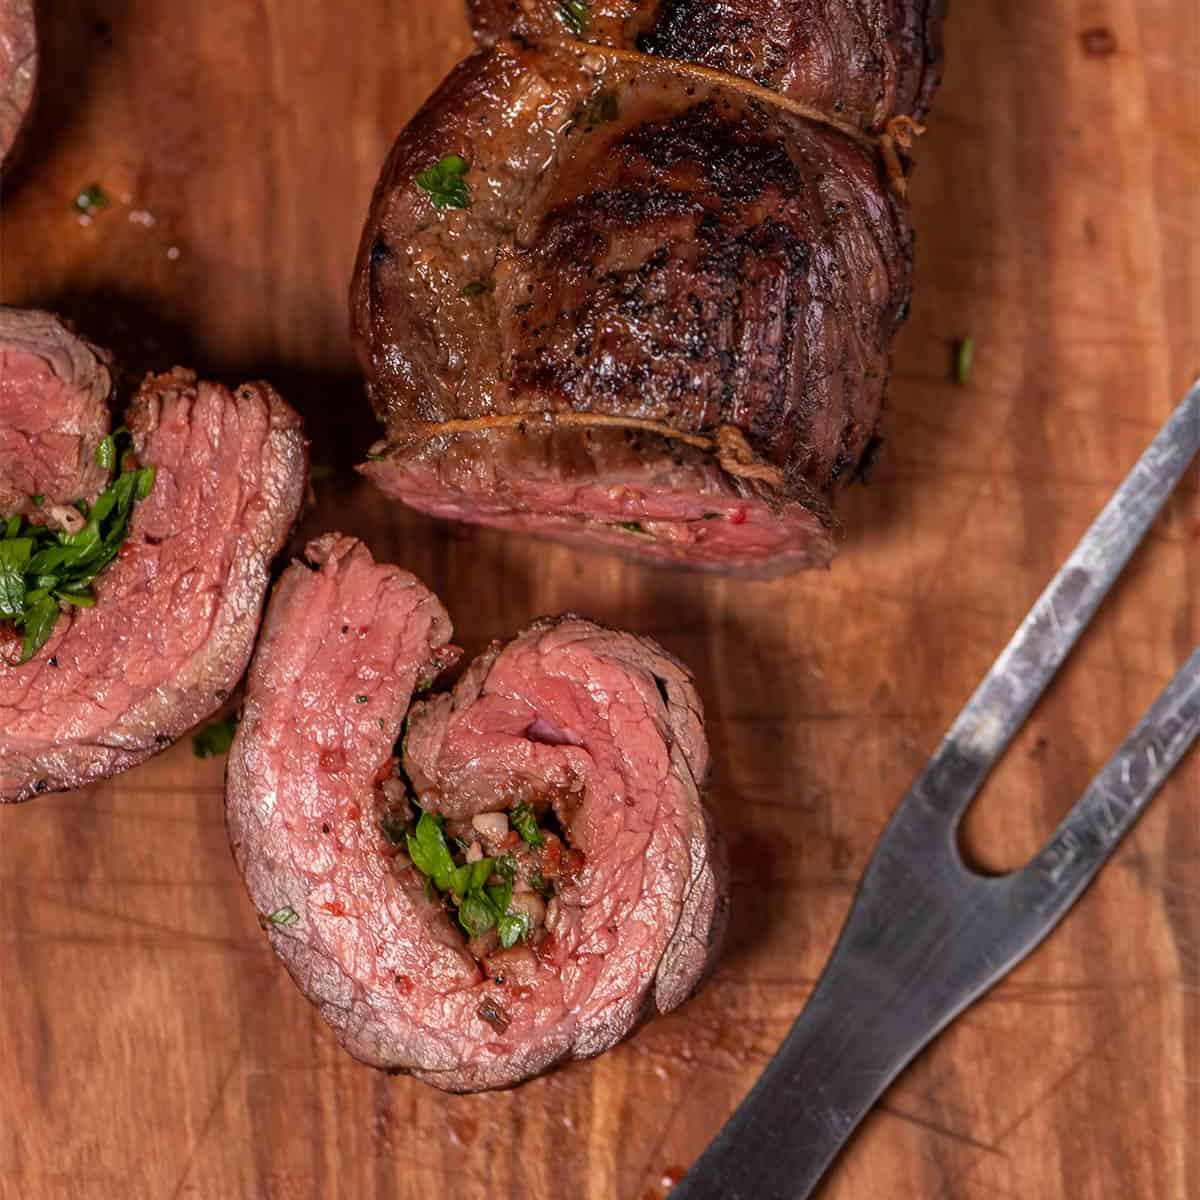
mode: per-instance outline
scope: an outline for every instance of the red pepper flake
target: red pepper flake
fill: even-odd
[[[736,525],[741,525],[747,522],[747,512],[745,508],[740,506],[730,512],[728,519],[731,524]]]
[[[387,756],[378,767],[373,777],[372,782],[373,787],[378,787],[395,773],[395,769],[397,764],[397,760],[395,756]]]
[[[414,986],[411,979],[407,975],[397,974],[394,981],[398,992],[402,995],[406,996],[412,993]]]
[[[511,850],[520,844],[522,840],[517,832],[510,829],[500,843],[500,848],[504,850]]]
[[[332,901],[322,904],[323,910],[331,915],[340,917],[346,915],[346,910],[343,904],[339,901]]]
[[[347,808],[347,815],[350,820],[355,821],[359,820],[361,816],[361,808],[356,803],[351,803]]]
[[[322,771],[329,773],[338,773],[345,768],[347,761],[345,752],[340,747],[322,751],[319,758],[319,765]]]

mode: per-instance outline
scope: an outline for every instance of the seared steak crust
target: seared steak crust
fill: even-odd
[[[268,569],[299,513],[307,481],[307,449],[297,414],[266,384],[247,384],[232,392],[180,370],[148,379],[125,415],[140,463],[157,468],[153,491],[134,510],[128,539],[117,559],[96,579],[96,607],[73,610],[61,617],[48,643],[27,663],[19,664],[19,637],[0,645],[0,802],[21,801],[39,793],[77,787],[120,772],[161,750],[222,705],[248,664],[268,583]]]
[[[880,129],[898,112],[921,118],[939,79],[942,58],[941,33],[946,0],[592,0],[580,36],[597,43],[699,64],[748,80],[829,113],[840,114],[864,128]],[[560,0],[468,0],[477,36],[484,45],[515,35],[532,41],[573,35]]]
[[[402,135],[384,168],[362,241],[352,296],[354,334],[373,402],[390,435],[387,451],[365,471],[390,493],[436,514],[610,542],[646,556],[713,566],[793,566],[827,562],[832,553],[830,494],[852,477],[876,430],[886,384],[889,342],[908,308],[911,236],[874,150],[858,138],[709,77],[694,78],[652,58],[610,58],[577,46],[526,47],[501,43],[461,65]],[[415,177],[451,151],[468,161],[469,209],[435,210]],[[432,430],[430,424],[465,421],[472,429]],[[725,434],[733,438],[730,455],[714,453]]]
[[[700,794],[708,755],[699,700],[689,672],[654,643],[571,617],[539,622],[505,646],[494,646],[463,674],[455,689],[409,706],[414,690],[445,657],[451,632],[445,609],[411,574],[373,561],[363,545],[330,534],[285,572],[273,595],[248,681],[243,719],[228,762],[227,819],[233,853],[277,953],[349,1052],[370,1065],[406,1072],[447,1091],[470,1091],[516,1084],[566,1059],[597,1054],[618,1042],[649,1012],[671,1010],[691,993],[715,954],[724,915],[722,858]],[[572,804],[556,809],[586,862],[580,875],[557,889],[550,932],[534,949],[519,948],[520,977],[486,976],[410,861],[383,837],[379,789],[403,730],[405,763],[424,809],[446,814],[502,810],[513,792],[569,791]]]
[[[33,0],[0,0],[0,169],[4,166],[20,139],[33,102],[37,75],[37,36]]]

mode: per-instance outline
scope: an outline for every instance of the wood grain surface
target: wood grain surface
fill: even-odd
[[[222,763],[195,759],[188,744],[95,789],[0,811],[0,1197],[413,1200],[441,1196],[654,1200],[704,1147],[780,1041],[828,954],[874,840],[905,786],[1044,583],[1200,367],[1200,7],[1188,0],[954,0],[947,72],[912,187],[920,266],[913,320],[900,339],[885,455],[872,485],[846,498],[846,548],[831,572],[757,585],[658,572],[478,530],[447,527],[391,508],[348,470],[372,432],[349,352],[345,297],[356,240],[377,170],[396,131],[469,43],[460,3],[449,0],[55,0],[45,5],[44,99],[25,161],[2,197],[3,301],[57,307],[139,366],[188,361],[222,378],[271,377],[310,419],[316,461],[330,465],[305,531],[341,526],[417,572],[446,600],[469,653],[544,613],[572,609],[658,637],[697,670],[710,715],[716,803],[733,849],[735,922],[723,965],[703,995],[600,1060],[566,1069],[511,1093],[458,1099],[359,1066],[345,1056],[271,956],[231,862],[222,827]],[[1191,756],[1060,931],[1023,967],[949,1031],[891,1091],[829,1179],[824,1198],[1181,1200],[1200,1189],[1200,757]],[[1200,637],[1200,501],[1194,472],[969,819],[966,837],[974,858],[996,869],[1017,864],[1037,845]],[[86,225],[71,211],[72,196],[97,181],[114,201]],[[968,385],[950,382],[951,343],[971,333],[978,347]]]

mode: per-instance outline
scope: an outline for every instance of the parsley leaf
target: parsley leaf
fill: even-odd
[[[590,4],[585,0],[559,0],[558,7],[558,15],[571,33],[579,37],[588,31],[590,17]]]
[[[409,854],[417,868],[425,875],[432,879],[436,887],[443,892],[450,890],[452,879],[456,868],[443,832],[443,817],[423,811],[417,823],[415,834],[406,835],[406,843]]]
[[[300,916],[292,906],[288,905],[282,907],[267,915],[266,920],[273,924],[287,927],[296,925],[300,921]]]
[[[194,734],[192,739],[194,755],[203,759],[223,756],[229,752],[238,726],[238,720],[234,718],[212,722]]]
[[[505,913],[497,922],[497,929],[502,947],[508,949],[515,945],[517,941],[527,939],[530,933],[530,917],[524,910]]]
[[[495,925],[498,919],[497,912],[489,899],[481,893],[474,893],[465,898],[459,908],[459,919],[462,926],[472,938],[481,936]]]
[[[98,183],[92,183],[77,194],[73,201],[72,206],[76,212],[82,215],[91,216],[96,212],[110,206],[111,202],[109,198]]]
[[[133,506],[151,494],[157,473],[153,467],[137,467],[128,432],[122,429],[102,440],[95,453],[96,464],[109,469],[120,462],[120,474],[91,506],[82,501],[76,506],[84,524],[74,534],[46,525],[31,524],[18,515],[9,518],[0,531],[0,621],[11,621],[24,635],[21,662],[28,662],[52,636],[62,605],[85,608],[95,606],[94,581],[126,543]]]
[[[433,205],[439,209],[453,208],[464,209],[469,207],[470,199],[464,177],[470,166],[460,155],[452,154],[444,157],[435,165],[417,175],[415,180],[419,187],[428,194]]]
[[[535,847],[541,846],[544,840],[537,823],[536,815],[531,805],[522,802],[510,813],[509,820],[511,826],[528,845]]]
[[[966,385],[969,380],[972,368],[975,348],[975,340],[973,336],[967,336],[957,342],[955,346],[954,369],[954,379],[961,386]]]

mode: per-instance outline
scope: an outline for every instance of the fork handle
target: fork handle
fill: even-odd
[[[978,880],[966,873],[947,839],[944,822],[931,805],[891,829],[869,865],[836,949],[802,1013],[753,1089],[671,1196],[671,1200],[798,1200],[809,1196],[863,1117],[910,1060],[991,983],[981,977],[975,940],[963,934],[979,922]],[[903,920],[893,911],[902,897]]]
[[[909,1030],[897,1037],[896,1015],[880,1008],[876,989],[867,977],[853,982],[846,973],[827,971],[783,1045],[755,1086],[680,1185],[671,1191],[671,1200],[803,1200],[811,1195],[837,1154],[875,1102],[935,1031]],[[781,1112],[788,1113],[786,1124],[778,1118]]]

